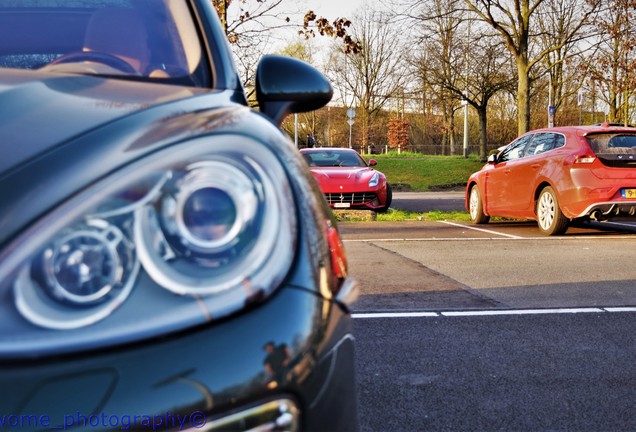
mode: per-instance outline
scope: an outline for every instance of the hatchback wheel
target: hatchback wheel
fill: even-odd
[[[485,215],[483,208],[483,204],[478,186],[474,185],[471,189],[469,197],[469,211],[472,222],[476,224],[484,224],[489,222],[491,216]]]
[[[541,191],[537,205],[537,219],[539,228],[542,233],[546,235],[559,235],[564,233],[567,229],[569,221],[563,214],[559,207],[555,192],[552,188],[548,186]]]

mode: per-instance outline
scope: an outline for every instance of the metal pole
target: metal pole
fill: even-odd
[[[548,127],[550,128],[554,127],[554,119],[553,96],[553,91],[552,72],[552,68],[551,66],[549,73],[549,90],[548,113]]]
[[[464,125],[463,148],[463,157],[468,158],[468,109],[468,100],[469,90],[468,81],[469,77],[468,56],[468,49],[466,52],[466,69],[465,71],[466,75],[465,92],[464,96],[465,100],[463,102],[465,103],[464,108]],[[470,31],[471,27],[468,25],[467,34],[467,40],[470,44]]]
[[[463,148],[463,157],[466,158],[468,157],[468,132],[469,128],[468,121],[468,103],[467,99],[466,99],[464,107],[464,127]]]
[[[350,128],[349,135],[349,147],[351,150],[352,146],[352,125],[350,121],[349,126],[349,130]]]

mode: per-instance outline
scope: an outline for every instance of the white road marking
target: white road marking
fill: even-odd
[[[386,313],[356,313],[352,314],[353,318],[393,318],[400,317],[398,318],[417,317],[436,317],[440,315],[435,312],[402,312],[394,313],[388,312]]]
[[[636,307],[606,307],[608,308],[603,308],[608,312],[618,312],[616,313],[623,312],[636,312]]]
[[[353,243],[360,242],[372,243],[387,242],[426,242],[449,241],[499,241],[522,240],[538,240],[545,241],[586,239],[584,240],[596,240],[601,239],[605,240],[612,239],[634,239],[634,234],[610,235],[612,236],[603,235],[579,235],[559,236],[555,237],[549,236],[535,236],[525,237],[502,233],[497,231],[480,228],[474,226],[461,224],[448,221],[437,221],[440,223],[495,235],[498,237],[443,237],[421,238],[376,238],[354,239],[342,239],[345,243],[349,242]],[[623,224],[611,222],[603,222],[629,227],[634,228],[634,225]]]
[[[517,241],[521,240],[544,241],[587,240],[614,240],[635,239],[634,235],[580,235],[582,236],[573,235],[571,236],[566,236],[550,237],[546,236],[536,237],[449,237],[427,238],[382,238],[360,239],[343,239],[343,243],[370,243],[393,242],[430,242],[453,241]]]
[[[402,242],[443,241],[473,241],[496,240],[506,241],[523,239],[525,240],[530,239],[520,237],[515,239],[509,238],[500,238],[477,237],[473,238],[461,237],[439,237],[437,238],[386,238],[364,239],[343,239],[343,242],[370,242],[374,243],[379,242]]]
[[[552,314],[565,314],[588,313],[600,313],[604,312],[603,309],[597,308],[567,308],[563,309],[533,309],[511,310],[494,310],[472,311],[457,311],[441,312],[442,316],[456,317],[467,316],[486,316],[509,315],[529,315]]]
[[[518,316],[529,315],[552,314],[570,314],[593,313],[615,313],[636,312],[636,307],[611,307],[597,308],[591,307],[589,308],[571,308],[549,309],[529,309],[507,310],[486,310],[464,311],[417,312],[361,312],[353,313],[352,317],[356,319],[401,318],[418,318],[423,317],[427,318],[436,317],[466,317],[489,316]]]
[[[477,231],[506,237],[516,239],[522,239],[523,237],[508,234],[502,233],[496,231],[484,229],[482,228],[478,228],[474,226],[470,226],[456,223],[447,221],[440,221],[440,223],[443,223],[449,225]]]

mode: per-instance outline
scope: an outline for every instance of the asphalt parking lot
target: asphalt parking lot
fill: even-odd
[[[631,223],[572,226],[563,237],[540,237],[535,222],[506,222],[475,226],[467,222],[404,222],[340,223],[350,264],[350,271],[361,283],[361,297],[354,306],[354,331],[357,342],[358,393],[360,422],[362,431],[411,430],[568,430],[587,431],[636,429],[636,418],[630,411],[636,399],[636,338],[636,269],[633,265],[636,231]]]
[[[356,308],[381,310],[393,307],[412,309],[453,309],[491,307],[526,308],[531,307],[583,307],[591,305],[636,305],[636,269],[632,264],[636,229],[631,226],[602,225],[571,228],[563,237],[540,237],[534,222],[516,222],[496,223],[475,227],[469,223],[416,221],[399,223],[390,222],[346,223],[341,225],[352,272],[361,282],[363,289]],[[603,291],[596,288],[598,283],[603,283]],[[402,296],[406,303],[395,299]]]
[[[393,192],[393,198],[392,207],[415,212],[425,212],[438,210],[441,211],[465,211],[464,202],[464,188],[455,188],[447,191],[419,192]]]

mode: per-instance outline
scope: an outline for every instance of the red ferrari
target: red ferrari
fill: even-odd
[[[330,206],[335,209],[368,209],[383,213],[389,209],[392,199],[392,191],[385,175],[373,168],[377,163],[373,158],[367,163],[355,150],[343,148],[307,148],[300,150],[312,173],[318,183]]]
[[[497,154],[490,157],[487,164],[478,172],[471,175],[467,183],[465,203],[473,222],[478,224],[487,223],[491,216],[511,217],[537,220],[540,231],[546,235],[557,235],[565,232],[570,222],[577,219],[603,221],[611,217],[634,216],[636,212],[636,128],[611,126],[607,124],[593,126],[563,127],[535,130],[522,135]]]

